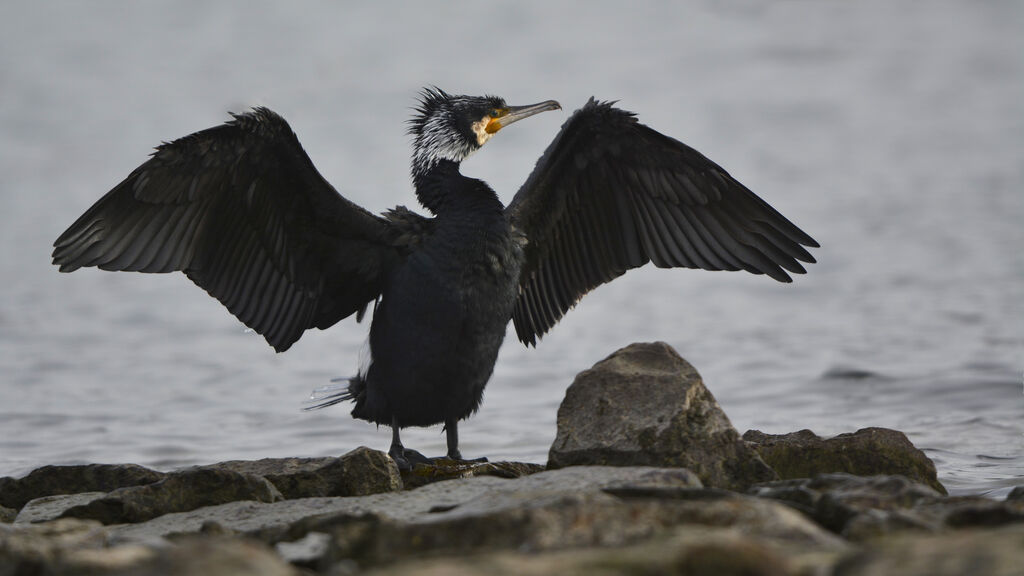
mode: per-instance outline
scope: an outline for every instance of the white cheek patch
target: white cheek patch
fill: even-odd
[[[472,124],[471,128],[476,136],[478,146],[483,146],[485,142],[489,140],[494,134],[487,132],[487,127],[491,119],[489,116],[485,116],[484,118]]]

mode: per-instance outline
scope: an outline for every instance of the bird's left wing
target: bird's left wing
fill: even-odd
[[[640,123],[633,114],[592,99],[569,118],[506,210],[511,222],[527,239],[526,256],[513,318],[519,340],[529,345],[549,330],[586,292],[650,261],[660,267],[682,267],[712,270],[744,270],[786,282],[791,280],[787,272],[804,273],[800,262],[815,262],[804,246],[817,247],[818,243],[731,176],[725,170],[695,150]]]

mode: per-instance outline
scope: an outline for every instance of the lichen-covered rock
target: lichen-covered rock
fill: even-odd
[[[776,475],[740,437],[693,367],[666,343],[630,344],[577,376],[558,410],[557,435],[549,454],[548,468],[580,465],[653,466],[685,467],[695,472],[706,486],[740,490],[752,484],[775,479]]]
[[[169,474],[162,480],[149,485],[120,488],[109,493],[104,497],[66,510],[62,516],[68,517],[94,519],[106,524],[132,523],[141,522],[169,513],[188,511],[203,507],[243,500],[252,500],[262,502],[272,502],[284,499],[279,491],[263,477],[226,470],[193,468]]]
[[[868,576],[898,574],[902,576],[954,576],[971,575],[1002,576],[1019,576],[1024,566],[1024,525],[1014,525],[995,529],[959,530],[933,535],[926,535],[909,533],[893,535],[872,541],[870,545],[840,561],[833,572],[834,576]]]
[[[217,469],[264,477],[276,487],[286,499],[331,496],[359,496],[403,489],[397,466],[387,454],[361,446],[340,457],[304,458],[270,458],[253,461],[228,461],[201,467],[205,469]]]
[[[12,523],[18,515],[18,510],[11,508],[0,506],[0,523]]]
[[[920,450],[913,445],[903,432],[882,428],[865,428],[852,433],[846,433],[830,438],[822,438],[808,430],[779,435],[766,434],[756,430],[747,431],[742,438],[752,445],[767,464],[775,470],[781,479],[808,478],[824,473],[843,472],[860,476],[889,475],[901,475],[929,486],[942,494],[947,494],[946,490],[938,480],[934,463]]]
[[[17,509],[21,509],[26,503],[40,497],[63,494],[75,494],[85,492],[107,492],[123,487],[150,484],[163,478],[165,474],[133,464],[90,464],[67,466],[45,466],[34,470],[22,478],[0,478],[0,506]]]
[[[502,478],[516,478],[544,471],[546,466],[537,464],[510,462],[461,462],[443,458],[429,464],[418,463],[410,470],[402,471],[402,480],[406,489],[413,489],[431,483],[440,481],[479,476],[494,476]]]

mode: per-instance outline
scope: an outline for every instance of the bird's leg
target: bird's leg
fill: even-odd
[[[457,419],[453,418],[448,418],[445,422],[445,429],[447,437],[448,458],[460,462],[487,462],[487,458],[484,457],[471,460],[463,459],[458,447],[458,436]]]
[[[429,463],[430,460],[417,451],[404,448],[400,439],[400,428],[398,424],[397,418],[392,418],[392,425],[393,433],[391,446],[389,450],[389,455],[393,459],[400,470],[411,470],[414,463]]]
[[[462,460],[461,454],[458,448],[458,438],[457,421],[453,419],[446,419],[445,428],[447,439],[447,457],[453,460]]]

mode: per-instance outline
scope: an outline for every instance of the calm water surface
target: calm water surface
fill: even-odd
[[[497,137],[463,169],[489,182],[508,202],[564,119],[590,96],[618,100],[643,121],[702,150],[819,240],[819,263],[790,286],[743,274],[640,269],[592,293],[533,351],[507,341],[479,414],[463,425],[464,454],[543,462],[554,435],[556,409],[573,375],[631,341],[666,340],[698,368],[738,429],[786,432],[808,427],[823,436],[875,425],[902,429],[934,459],[950,491],[1001,495],[1024,480],[1024,257],[1024,41],[1021,3],[784,3],[728,8],[710,2],[645,4],[625,10],[617,4],[453,3],[432,7],[251,3],[244,9],[212,2],[2,5],[0,12],[0,475],[18,475],[42,464],[131,461],[162,469],[226,459],[338,454],[362,444],[385,449],[390,431],[352,420],[345,409],[299,411],[310,390],[354,371],[367,327],[348,320],[325,332],[310,332],[287,354],[277,355],[184,277],[83,271],[61,276],[49,263],[50,243],[81,212],[130,172],[156,144],[223,121],[227,112],[262,103],[287,117],[319,169],[345,196],[374,211],[414,202],[407,174],[409,148],[404,125],[418,87],[433,83],[453,92],[501,94],[514,104],[557,98],[567,110],[534,118]],[[445,439],[437,427],[406,432],[405,443],[428,453],[442,453]]]

